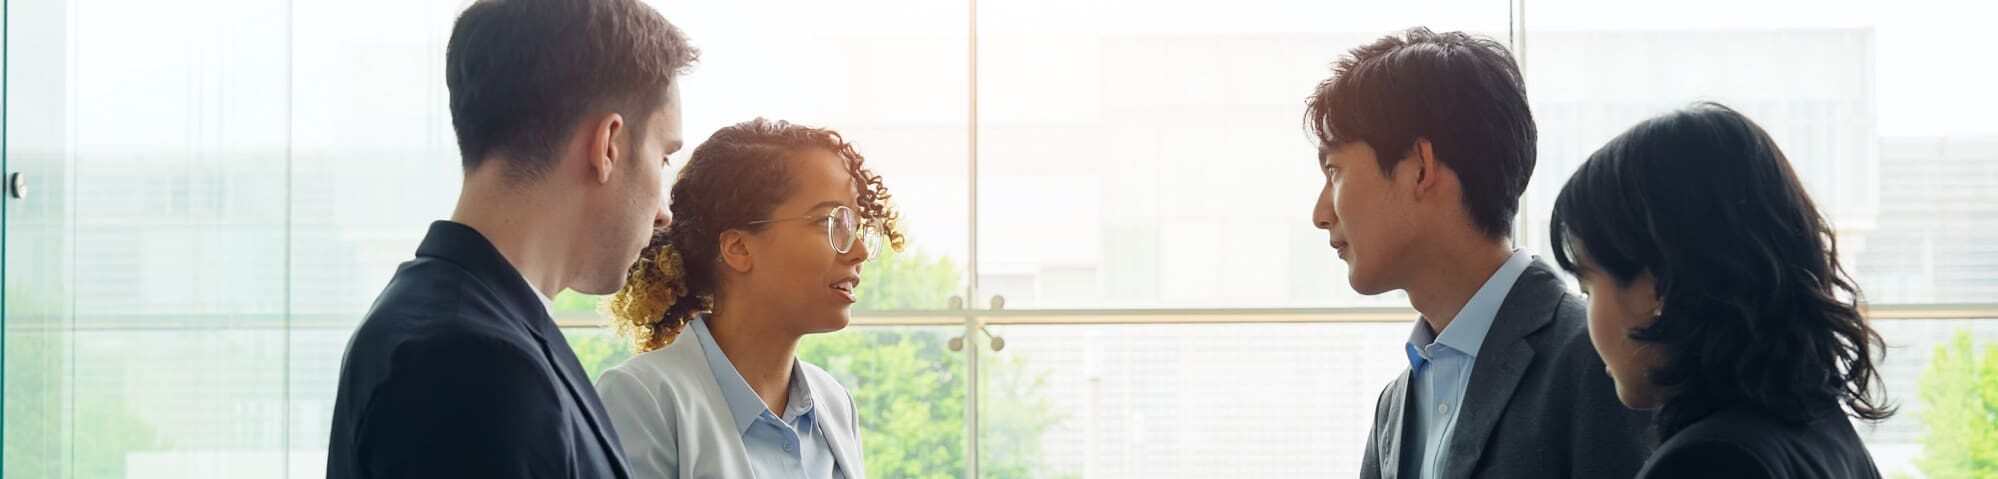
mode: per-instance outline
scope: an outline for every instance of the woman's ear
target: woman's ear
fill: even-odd
[[[753,256],[748,234],[741,230],[731,229],[721,233],[718,245],[718,252],[723,264],[736,273],[749,273],[753,268]]]
[[[1620,293],[1631,317],[1642,318],[1642,322],[1647,326],[1658,319],[1662,314],[1663,302],[1656,278],[1648,269],[1639,272]]]

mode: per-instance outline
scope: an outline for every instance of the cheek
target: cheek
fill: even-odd
[[[1355,219],[1353,214],[1358,214],[1360,223],[1365,223],[1364,214],[1365,207],[1362,201],[1358,198],[1354,189],[1338,183],[1334,183],[1327,186],[1328,191],[1326,205],[1342,225],[1351,223]]]
[[[1625,317],[1624,308],[1612,295],[1602,294],[1593,294],[1589,298],[1587,323],[1591,340],[1605,362],[1614,372],[1623,373],[1628,369],[1632,351],[1635,345],[1634,341],[1628,337],[1630,326],[1629,318]]]
[[[775,265],[776,269],[780,271],[786,284],[792,286],[807,286],[821,278],[820,273],[831,255],[822,232],[816,230],[799,233],[787,239]]]
[[[1616,309],[1607,304],[1609,301],[1598,295],[1592,295],[1588,297],[1587,326],[1592,343],[1606,361],[1615,356],[1612,349],[1615,345],[1611,333],[1614,321],[1608,316]]]
[[[656,162],[648,164],[641,178],[643,191],[647,192],[649,196],[656,197],[663,191],[665,187],[663,179],[665,175],[665,165]]]

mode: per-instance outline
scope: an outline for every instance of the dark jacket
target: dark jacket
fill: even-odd
[[[1617,398],[1614,387],[1588,337],[1585,307],[1551,268],[1537,260],[1521,274],[1497,312],[1474,365],[1452,436],[1438,453],[1449,458],[1439,478],[1629,478],[1639,470],[1650,451],[1649,414],[1628,409]],[[1362,479],[1400,478],[1406,404],[1410,401],[1410,372],[1406,370],[1380,394],[1362,465]]]
[[[1877,479],[1881,476],[1852,424],[1834,402],[1817,409],[1805,423],[1789,421],[1755,409],[1740,406],[1724,408],[1694,422],[1665,440],[1638,477],[1662,479],[1688,477],[1706,479],[1757,478],[1786,479]]]
[[[479,232],[459,223],[434,222],[412,261],[402,264],[353,336],[343,360],[327,460],[327,478],[628,478],[619,444],[589,379],[534,289]]]

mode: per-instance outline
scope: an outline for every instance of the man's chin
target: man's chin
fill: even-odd
[[[586,281],[571,285],[569,289],[585,295],[610,295],[619,291],[628,279],[628,275],[624,271],[603,280]]]
[[[1349,286],[1357,293],[1366,296],[1373,296],[1385,293],[1393,288],[1382,287],[1372,281],[1349,274]]]

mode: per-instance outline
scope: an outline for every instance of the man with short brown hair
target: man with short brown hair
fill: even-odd
[[[483,0],[467,8],[456,21],[447,47],[445,76],[464,172],[464,187],[451,220],[434,222],[413,259],[400,267],[352,338],[343,361],[327,459],[328,479],[408,477],[546,478],[630,478],[618,439],[588,378],[552,317],[550,303],[564,289],[600,295],[616,292],[652,230],[670,223],[662,193],[671,169],[666,158],[683,145],[677,77],[699,56],[676,27],[639,0]]]

